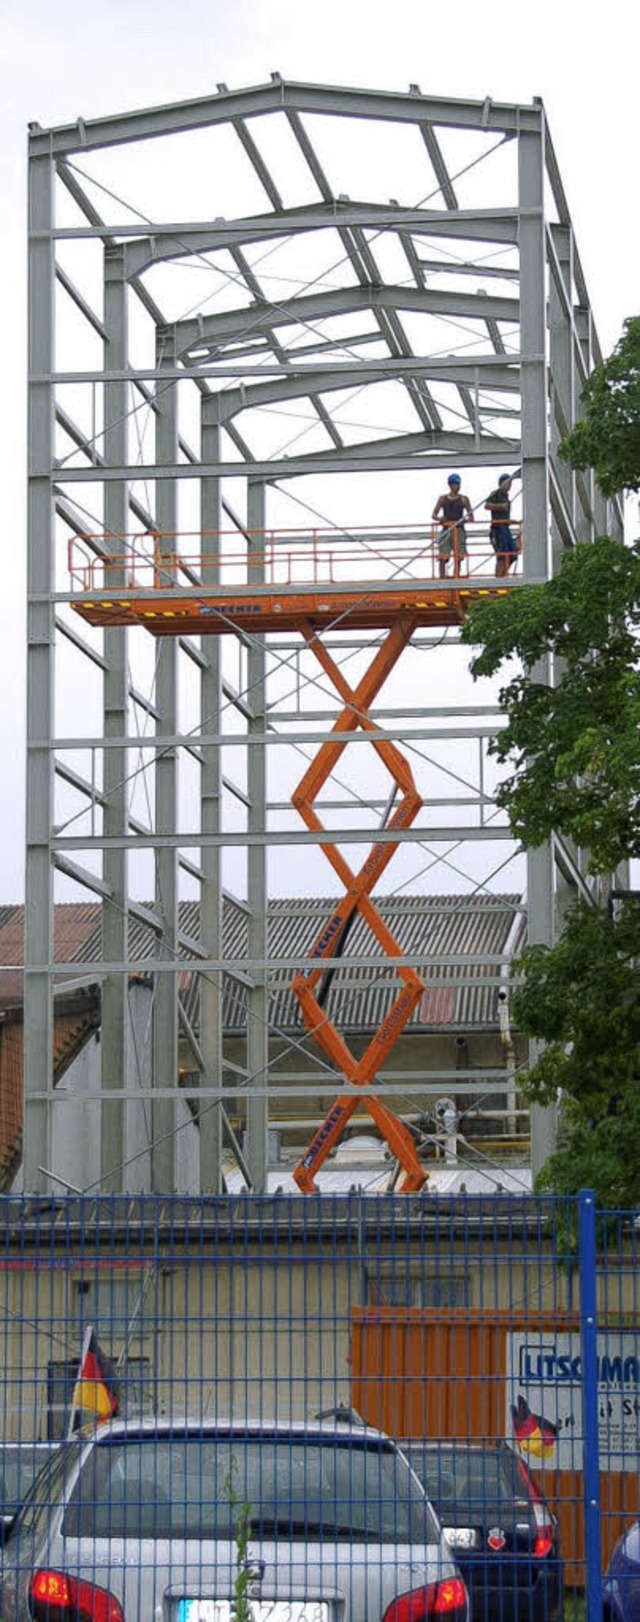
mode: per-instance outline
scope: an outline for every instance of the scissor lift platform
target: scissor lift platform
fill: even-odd
[[[459,584],[386,590],[365,581],[357,593],[335,587],[318,589],[244,590],[240,592],[194,592],[183,586],[166,593],[160,589],[152,594],[104,592],[74,600],[73,609],[94,627],[142,625],[154,636],[185,634],[234,634],[246,630],[263,633],[298,631],[303,620],[318,634],[329,629],[372,630],[386,629],[400,615],[409,615],[415,629],[462,624],[472,604],[486,598],[506,595],[510,585],[493,583],[490,579],[465,587]]]
[[[455,528],[443,547],[443,528],[350,532],[342,537],[334,531],[247,533],[241,546],[237,536],[200,536],[191,556],[175,545],[186,537],[152,535],[114,538],[87,536],[71,544],[72,608],[94,626],[143,626],[154,636],[297,632],[304,640],[342,702],[330,737],[321,744],[291,799],[309,831],[326,833],[314,803],[356,729],[372,733],[371,743],[392,781],[395,805],[386,830],[410,828],[423,805],[410,766],[393,739],[386,737],[369,712],[371,705],[417,628],[459,625],[475,602],[505,595],[517,582],[507,574],[507,559],[496,558],[487,528],[461,545]],[[374,841],[358,872],[348,865],[337,838],[319,845],[345,891],[308,951],[309,966],[297,972],[292,983],[306,1029],[346,1083],[293,1173],[303,1193],[316,1190],[315,1175],[358,1107],[365,1107],[400,1166],[399,1192],[418,1192],[428,1178],[410,1129],[374,1094],[375,1079],[426,989],[423,980],[409,964],[397,967],[399,989],[390,1009],[358,1059],[328,1016],[323,994],[331,962],[342,950],[355,915],[359,913],[386,956],[400,959],[404,953],[373,902],[371,894],[399,845]],[[322,635],[342,629],[383,631],[371,650],[371,661],[353,689]]]
[[[105,536],[86,536],[69,543],[73,610],[95,627],[143,626],[153,635],[299,632],[302,622],[319,635],[328,629],[381,630],[391,627],[400,615],[409,615],[413,629],[461,624],[474,602],[504,594],[514,582],[509,576],[496,577],[496,559],[486,526],[470,540],[464,557],[456,544],[455,531],[445,578],[439,575],[438,549],[441,526],[351,532],[344,538],[332,531],[280,531],[248,535],[240,547],[237,535],[198,536],[198,551],[193,547],[194,537],[150,535],[116,537],[110,547]]]

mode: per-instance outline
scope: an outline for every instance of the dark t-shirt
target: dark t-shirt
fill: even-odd
[[[441,519],[446,522],[458,522],[462,517],[465,510],[463,499],[461,496],[452,497],[448,495],[444,495],[439,503]]]
[[[491,509],[491,520],[492,524],[508,524],[510,519],[511,502],[509,497],[501,488],[497,488],[488,496],[486,505],[490,505]]]

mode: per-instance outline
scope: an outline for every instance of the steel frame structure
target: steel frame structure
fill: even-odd
[[[134,670],[130,641],[146,633],[117,612],[96,631],[78,624],[76,587],[66,571],[68,538],[82,541],[124,604],[135,534],[153,537],[157,570],[175,586],[176,538],[196,529],[201,553],[190,578],[196,594],[219,592],[223,569],[203,540],[231,521],[245,550],[246,580],[258,593],[265,590],[264,555],[256,540],[273,527],[269,505],[296,480],[337,491],[348,474],[360,482],[428,474],[456,461],[472,474],[519,463],[522,481],[525,579],[545,580],[575,540],[622,531],[621,507],[603,502],[590,475],[576,475],[556,457],[559,441],[577,419],[581,386],[600,355],[582,269],[543,106],[449,100],[423,95],[415,84],[404,94],[289,83],[274,75],[266,85],[189,102],[29,132],[29,391],[27,889],[25,969],[25,1187],[48,1187],[52,1137],[54,992],[66,967],[53,953],[55,877],[102,901],[102,1074],[98,1113],[104,1188],[127,1187],[129,917],[141,920],[154,936],[150,1143],[152,1188],[165,1192],[176,1187],[175,1133],[181,974],[188,962],[201,970],[199,1030],[186,1030],[200,1078],[200,1191],[220,1190],[225,1097],[220,983],[223,858],[237,847],[246,855],[247,966],[236,973],[247,997],[246,1166],[254,1189],[265,1187],[269,1093],[267,896],[269,855],[305,843],[328,850],[332,841],[299,792],[305,832],[276,823],[282,805],[267,784],[267,756],[279,741],[299,750],[312,740],[329,761],[336,721],[335,696],[311,714],[270,688],[274,667],[299,669],[302,622],[267,638],[235,623],[243,679],[231,682],[218,635],[190,623],[156,640],[152,687],[144,694]],[[454,737],[479,746],[493,732],[493,710],[410,702],[367,716],[409,792],[397,745],[409,736],[430,737],[435,751]],[[356,133],[411,151],[418,205],[383,199],[373,167],[368,200],[353,201],[339,188],[346,140]],[[580,855],[557,840],[527,856],[529,940],[552,941],[558,881],[588,890]],[[345,793],[332,803],[341,843],[371,841],[380,872],[391,848],[425,843],[425,826],[353,826],[358,804],[374,815],[377,797]],[[213,182],[224,190],[224,162],[241,159],[251,206],[208,220],[209,150],[195,141],[225,141]],[[312,649],[348,709],[354,690],[338,675],[336,646],[375,653],[375,632],[348,616]],[[99,692],[99,714],[68,725],[58,669],[68,649]],[[430,846],[457,836],[469,848],[508,833],[485,813],[492,797],[481,783],[471,794],[476,821],[428,828]],[[298,411],[301,401],[314,449],[274,447],[262,429],[275,411]],[[176,310],[171,275],[176,268],[212,277],[221,307],[212,312],[210,292]],[[178,907],[183,881],[195,887],[200,903],[200,938],[180,938]],[[548,1113],[533,1110],[533,1165],[544,1159],[554,1123]],[[266,289],[261,256],[284,253],[287,271],[277,296]],[[185,727],[179,702],[185,669],[197,685],[197,725]],[[313,1027],[314,951],[294,985]],[[345,424],[343,403],[354,390],[368,403],[364,434]],[[147,852],[153,861],[152,900],[131,880],[132,865]],[[132,750],[148,785],[145,817],[132,802]],[[184,816],[183,762],[197,774],[197,815]],[[142,412],[155,429],[153,454],[133,442]],[[173,190],[194,192],[194,204],[177,219],[167,196]],[[244,751],[245,772],[230,782],[225,762],[236,745]],[[72,317],[81,335],[62,364],[57,353]],[[149,163],[151,204],[138,209],[143,164]],[[231,479],[247,493],[241,516],[228,495]],[[225,795],[241,810],[241,829],[224,817]],[[296,202],[288,202],[291,155],[298,166]],[[325,1072],[324,1090],[340,1097],[343,1079]],[[132,180],[136,203],[117,194],[123,173]],[[489,175],[486,190],[466,201],[477,174]],[[391,429],[386,418],[390,387],[399,410]],[[451,344],[452,323],[467,332],[463,349]],[[141,738],[131,722],[134,713],[155,730]],[[309,769],[313,793],[326,783],[322,770]],[[399,974],[423,986],[399,953]],[[86,278],[71,267],[93,255]],[[342,877],[354,893],[354,872],[344,863]],[[430,582],[429,604],[444,585]]]

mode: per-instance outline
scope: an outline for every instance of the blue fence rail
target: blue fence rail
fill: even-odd
[[[470,1593],[472,1622],[551,1622],[563,1616],[594,1622],[619,1611],[620,1587],[604,1579],[614,1547],[637,1520],[640,1413],[639,1233],[635,1213],[597,1213],[593,1198],[374,1196],[355,1191],[349,1197],[204,1199],[158,1197],[4,1198],[0,1201],[1,1481],[6,1526],[36,1471],[44,1467],[32,1496],[10,1528],[3,1554],[1,1616],[55,1622],[87,1615],[111,1622],[154,1614],[164,1622],[369,1622],[410,1622],[452,1611],[449,1622],[465,1622]],[[426,1486],[439,1520],[424,1520],[424,1505],[406,1458]]]

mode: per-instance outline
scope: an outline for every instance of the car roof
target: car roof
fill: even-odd
[[[195,1436],[202,1438],[264,1436],[288,1438],[297,1436],[324,1440],[334,1438],[382,1443],[390,1449],[396,1449],[398,1444],[383,1431],[368,1426],[355,1418],[351,1421],[330,1419],[325,1417],[318,1419],[280,1419],[251,1416],[227,1418],[199,1418],[189,1415],[181,1417],[173,1416],[120,1417],[97,1425],[93,1431],[83,1433],[83,1438],[91,1440],[122,1436],[150,1437]]]
[[[403,1450],[418,1449],[439,1454],[446,1451],[463,1451],[467,1453],[475,1452],[482,1453],[507,1452],[515,1455],[515,1451],[506,1440],[497,1439],[482,1441],[453,1438],[445,1438],[436,1441],[413,1437],[402,1440],[398,1444]]]

